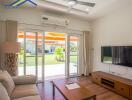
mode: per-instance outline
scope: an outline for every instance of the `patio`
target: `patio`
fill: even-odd
[[[45,80],[48,80],[56,78],[64,78],[65,76],[65,64],[55,64],[51,65],[45,65],[44,72],[45,70]],[[33,74],[31,75],[35,75],[35,70],[36,70],[35,66],[30,66],[26,67],[26,72],[28,75]],[[77,73],[77,67],[74,63],[70,63],[70,73]],[[38,79],[42,79],[42,67],[40,66],[38,66]],[[18,69],[19,75],[23,75],[23,67],[18,67]]]

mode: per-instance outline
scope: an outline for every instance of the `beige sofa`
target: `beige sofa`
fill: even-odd
[[[37,91],[36,82],[36,77],[34,76],[28,75],[30,76],[23,76],[11,77],[8,73],[7,71],[0,71],[0,100],[41,100],[39,95]]]

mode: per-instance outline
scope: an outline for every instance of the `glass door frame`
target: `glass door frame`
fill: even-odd
[[[61,33],[65,34],[64,38],[65,36],[64,42],[64,46],[66,49],[66,42],[67,36],[66,38],[67,34],[68,33],[58,32],[55,31],[55,33],[60,33],[61,35]],[[66,56],[66,50],[65,52],[64,55],[65,53],[64,58],[64,75],[63,75],[65,78],[65,74],[66,70],[65,72],[66,68],[65,70],[66,66],[66,58],[65,60]],[[44,69],[46,69],[46,64],[45,66],[46,62],[45,61],[44,65]],[[44,33],[46,37],[46,33],[51,31],[45,31]],[[45,79],[46,81],[46,71],[44,74]],[[44,43],[45,49],[46,51],[46,44],[45,45]],[[61,75],[62,74],[57,74],[61,76],[59,77],[62,78]],[[57,42],[60,41],[62,40],[57,40]],[[46,39],[45,38],[45,43],[46,43]],[[46,53],[44,56],[45,58]],[[54,41],[56,41],[55,39]],[[54,31],[53,30],[53,32],[54,32]],[[53,35],[53,37],[54,37],[54,36]],[[51,79],[52,79],[52,78],[51,77]]]
[[[24,42],[24,54],[23,59],[24,57],[23,71],[23,75],[27,75],[26,70],[26,66],[27,68],[26,63],[26,44],[27,46],[26,41],[27,37],[26,39],[26,34],[27,32],[31,32],[35,34],[35,73],[34,73],[37,77],[37,81],[39,81],[38,78],[38,49],[37,51],[38,43],[38,34],[39,32],[43,34],[42,35],[44,38],[45,34],[45,31],[35,30],[23,30],[19,31],[24,33],[24,40],[23,38]],[[44,52],[42,52],[42,78],[41,80],[40,83],[41,81],[44,82],[44,77],[45,79],[44,74]],[[43,43],[42,47],[42,51],[46,50],[45,49],[44,42],[45,42],[43,37],[42,39]],[[18,42],[18,39],[17,40]]]
[[[66,64],[65,68],[66,66],[65,70],[66,68],[65,73],[66,78],[75,77],[72,75],[70,75],[70,55],[71,57],[70,52],[70,37],[73,36],[78,37],[79,40],[77,46],[78,46],[77,55],[77,75],[74,76],[78,76],[79,72],[79,68],[80,62],[79,63],[80,53],[80,36],[82,35],[78,34],[73,34],[75,33],[71,34],[73,33],[67,33],[66,40]]]
[[[45,32],[47,31],[41,30],[22,30],[19,32],[24,32],[24,59],[23,70],[24,68],[23,72],[24,70],[23,74],[25,75],[27,74],[26,71],[26,32],[31,32],[35,33],[35,40],[36,38],[35,43],[36,43],[35,46],[36,44],[35,48],[36,46],[35,50],[36,54],[35,52],[36,55],[35,60],[35,74],[37,77],[38,79],[38,73],[39,75],[38,70],[38,53],[37,55],[38,51],[37,53],[38,49],[37,51],[38,41],[38,32],[42,33],[43,38],[42,41],[43,45],[42,46],[42,52],[43,50],[42,55],[42,81],[39,82],[44,82],[45,78],[45,51],[44,53],[45,49],[45,38],[44,40]],[[74,36],[79,38],[78,44],[78,48],[80,48],[80,36],[82,35],[78,34],[65,33],[65,39],[66,37],[65,44],[66,49],[65,56],[65,77],[67,78],[71,77],[70,74],[70,64],[69,66],[70,62],[70,36]],[[78,64],[77,67],[77,74],[78,76],[79,65],[80,61],[79,63],[80,54],[79,51],[80,53],[80,49],[78,49],[78,53],[77,57],[78,55],[77,60],[78,60],[77,63]]]

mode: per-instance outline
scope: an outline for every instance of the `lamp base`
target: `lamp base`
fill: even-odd
[[[18,75],[17,66],[17,61],[18,55],[14,53],[6,53],[5,56],[5,68],[11,76],[15,76]]]

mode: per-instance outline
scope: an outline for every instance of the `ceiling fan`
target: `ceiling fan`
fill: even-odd
[[[95,3],[87,2],[85,2],[77,0],[66,0],[64,1],[68,1],[68,5],[72,7],[77,4],[83,5],[91,7],[94,7],[95,5]]]

